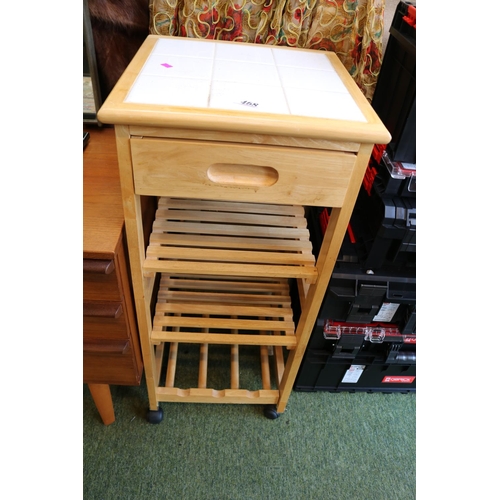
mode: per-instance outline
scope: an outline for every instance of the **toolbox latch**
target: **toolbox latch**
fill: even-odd
[[[383,343],[383,342],[385,338],[385,329],[380,327],[375,328],[371,328],[367,327],[366,330],[364,339],[372,343]]]
[[[326,319],[324,323],[323,332],[324,338],[330,340],[337,340],[341,338],[341,326],[339,325],[335,325],[333,320],[329,319]]]

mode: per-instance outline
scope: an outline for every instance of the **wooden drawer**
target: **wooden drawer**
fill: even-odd
[[[84,259],[83,264],[83,297],[84,301],[106,300],[111,301],[121,301],[122,297],[114,262],[113,260],[104,260]]]
[[[130,332],[125,314],[125,305],[121,302],[98,301],[94,302],[84,301],[83,308],[83,330],[84,342],[90,339],[117,339],[128,340],[130,336]]]
[[[166,196],[266,203],[273,203],[326,206],[342,206],[356,157],[353,153],[260,145],[167,139],[131,138],[131,149],[136,194],[155,196]]]
[[[125,316],[123,314],[117,318],[84,316],[83,319],[83,334],[84,340],[91,339],[109,338],[110,339],[129,339],[130,334]]]
[[[125,385],[139,385],[142,374],[142,367],[139,368],[129,342],[120,345],[109,342],[107,343],[101,343],[100,346],[84,345],[83,358],[83,380],[87,383],[95,383]]]

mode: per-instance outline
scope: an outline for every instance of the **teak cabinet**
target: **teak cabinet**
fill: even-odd
[[[88,385],[103,422],[108,425],[115,420],[114,412],[109,385],[139,385],[142,379],[143,365],[135,312],[126,245],[114,132],[112,128],[96,128],[87,128],[91,138],[83,156],[83,190],[84,194],[83,217],[83,381]]]
[[[284,411],[348,224],[374,143],[387,143],[391,137],[334,53],[318,51],[150,35],[98,113],[100,121],[115,125],[123,204],[133,284],[149,400],[148,420],[154,424],[162,420],[161,402],[232,403],[263,404],[267,418],[275,418]],[[312,252],[305,214],[308,206],[331,206],[332,213],[317,262]],[[149,197],[158,201],[152,232],[145,232],[142,220],[142,206]],[[247,374],[247,362],[253,356],[261,377],[258,388]],[[249,109],[241,92],[262,103],[262,109]],[[294,311],[291,290],[297,290],[300,306]],[[235,62],[245,62],[241,73],[229,72]],[[227,374],[227,380],[211,373],[212,367]],[[194,375],[184,375],[185,367],[194,367]],[[289,78],[291,67],[299,82]],[[248,84],[259,73],[259,83]]]

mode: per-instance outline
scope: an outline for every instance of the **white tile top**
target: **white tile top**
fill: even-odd
[[[367,122],[325,54],[319,51],[313,53],[289,50],[281,50],[272,46],[240,43],[201,42],[188,38],[158,39],[124,102],[189,107],[210,108],[336,119],[363,122]]]

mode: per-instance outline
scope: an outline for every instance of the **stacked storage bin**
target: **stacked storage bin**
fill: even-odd
[[[390,35],[372,104],[393,137],[387,147],[375,146],[345,239],[295,383],[295,390],[301,391],[360,392],[416,392],[416,129],[415,125],[416,85],[416,7],[409,2],[400,1],[389,31]],[[319,249],[329,215],[327,209],[311,209],[308,216],[314,250]]]

